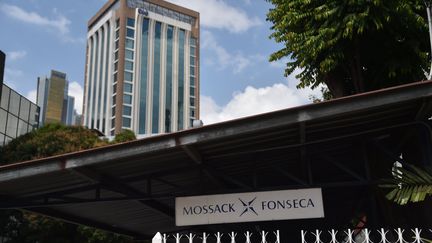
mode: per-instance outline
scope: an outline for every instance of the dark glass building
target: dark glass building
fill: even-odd
[[[11,140],[19,136],[27,133],[39,127],[39,115],[40,111],[39,107],[3,83],[5,57],[4,53],[0,51],[0,146],[7,144]]]

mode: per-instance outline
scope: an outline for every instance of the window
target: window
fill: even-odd
[[[191,96],[195,96],[195,88],[194,87],[190,87],[190,94]]]
[[[132,84],[128,83],[124,83],[124,92],[128,93],[132,93]]]
[[[124,75],[124,80],[126,81],[130,81],[130,83],[133,79],[133,73],[129,72],[126,72],[125,70]]]
[[[131,119],[129,118],[123,117],[123,127],[127,127],[130,128],[131,126]]]
[[[194,98],[190,98],[190,104],[191,106],[195,106],[195,99]]]
[[[6,129],[7,112],[1,109],[0,110],[0,133],[5,133]]]
[[[18,118],[10,114],[9,113],[7,121],[6,134],[7,135],[13,138],[15,138],[17,133],[18,123]]]
[[[115,128],[115,118],[114,118],[112,119],[111,120],[111,128]]]
[[[117,50],[114,54],[114,60],[118,60],[118,52]]]
[[[118,17],[116,20],[115,27],[118,28],[119,28],[120,23],[120,19]]]
[[[132,96],[130,95],[125,94],[123,97],[123,100],[124,104],[132,104]]]
[[[9,108],[9,112],[13,114],[14,115],[18,116],[19,114],[20,99],[20,95],[14,91],[11,91],[10,98]]]
[[[194,49],[196,48],[192,46],[191,45],[190,50],[191,55],[195,56],[196,49]]]
[[[115,49],[116,51],[119,47],[119,40],[115,41]]]
[[[132,27],[136,26],[135,25],[135,20],[131,18],[127,18],[127,26]]]
[[[194,77],[190,77],[190,85],[194,86],[195,84],[195,78]]]
[[[196,66],[195,65],[195,57],[191,57],[190,60],[190,65]]]
[[[133,71],[133,62],[129,61],[125,61],[125,70],[129,70]]]
[[[20,112],[19,117],[22,119],[27,121],[29,117],[30,102],[27,100],[23,98],[21,98]]]
[[[195,73],[195,67],[191,66],[190,69],[190,73],[193,74]]]
[[[131,116],[131,107],[129,106],[123,106],[123,115],[130,116]]]
[[[134,40],[128,39],[126,39],[126,44],[125,42],[126,48],[133,49],[134,49]]]
[[[118,81],[118,73],[115,73],[114,76],[114,83]]]
[[[113,87],[113,93],[115,94],[117,91],[117,84],[114,84]]]
[[[134,57],[133,51],[127,50],[126,49],[125,54],[126,58],[129,59],[133,60],[134,59],[133,55]]]
[[[115,94],[112,98],[112,105],[115,105],[116,103],[116,98]]]
[[[127,34],[126,32],[127,37],[134,38],[134,30],[129,28],[127,28]]]
[[[112,107],[112,112],[111,116],[115,116],[116,112],[116,107]]]
[[[115,34],[115,38],[118,39],[119,37],[119,30],[116,30]]]
[[[9,100],[10,89],[8,87],[4,86],[3,87],[1,98],[1,108],[6,109],[4,110],[8,110]]]
[[[118,69],[118,62],[114,63],[114,71],[117,71]]]

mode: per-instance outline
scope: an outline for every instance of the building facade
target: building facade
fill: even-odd
[[[110,0],[102,8],[88,23],[87,49],[84,98],[83,107],[83,125],[100,131],[108,136],[115,135],[123,129],[130,129],[139,137],[182,130],[192,126],[192,121],[199,118],[199,13],[161,0]]]
[[[74,98],[68,95],[68,83],[66,74],[58,71],[52,70],[50,77],[38,77],[37,84],[37,105],[41,108],[40,123],[42,125],[49,123],[62,123],[68,125],[72,125],[74,108]]]
[[[38,128],[39,122],[39,107],[3,83],[5,62],[6,56],[1,50],[0,52],[0,146],[3,146],[13,139],[21,135],[23,135],[33,130]]]

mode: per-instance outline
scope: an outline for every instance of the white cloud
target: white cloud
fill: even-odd
[[[69,84],[69,88],[68,93],[69,96],[73,96],[75,99],[75,110],[76,110],[78,114],[82,114],[83,98],[84,90],[83,92],[83,87],[77,82],[73,82]]]
[[[12,51],[7,53],[7,60],[15,61],[16,60],[23,58],[27,55],[27,52],[23,50],[19,50],[21,51]]]
[[[31,102],[36,103],[37,95],[37,90],[32,90],[28,92],[26,96],[26,98],[30,100]]]
[[[216,61],[209,60],[208,57],[205,61],[206,64],[211,65],[217,65],[218,69],[232,68],[233,73],[240,73],[246,68],[253,64],[253,60],[257,60],[261,58],[256,55],[250,56],[246,56],[238,52],[233,54],[229,52],[217,42],[213,34],[209,31],[202,31],[201,37],[202,39],[202,48],[213,52],[216,57]]]
[[[252,27],[257,26],[262,24],[261,20],[257,17],[251,17],[247,15],[245,11],[242,10],[229,5],[223,0],[168,0],[171,2],[194,10],[200,12],[200,16],[201,26],[206,27],[220,29],[224,29],[235,33],[244,32]]]
[[[210,124],[234,119],[273,111],[297,106],[309,103],[311,103],[309,96],[314,95],[321,98],[320,87],[313,90],[309,89],[300,89],[300,90],[283,83],[278,83],[271,86],[261,88],[257,88],[250,86],[246,87],[244,91],[234,93],[232,98],[226,105],[222,106],[218,105],[211,97],[205,96],[201,96],[201,118],[205,124]]]
[[[38,13],[34,12],[27,11],[17,6],[13,5],[6,4],[2,4],[0,7],[0,11],[12,18],[13,18],[22,22],[48,28],[54,31],[58,32],[61,39],[66,42],[84,42],[84,38],[74,38],[70,36],[70,27],[71,22],[68,18],[61,14],[58,10],[54,8],[53,12],[56,17],[54,18],[48,18]]]
[[[69,33],[69,26],[71,21],[61,14],[57,14],[57,19],[49,19],[40,15],[35,12],[29,12],[15,5],[3,4],[0,8],[4,14],[21,21],[31,24],[47,27],[53,28],[59,31],[63,34]]]

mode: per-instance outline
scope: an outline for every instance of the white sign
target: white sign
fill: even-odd
[[[324,214],[321,187],[312,189],[290,190],[260,192],[216,195],[185,197],[180,197],[176,198],[176,225],[180,226],[229,223],[259,221],[280,220],[314,218],[323,218]]]

